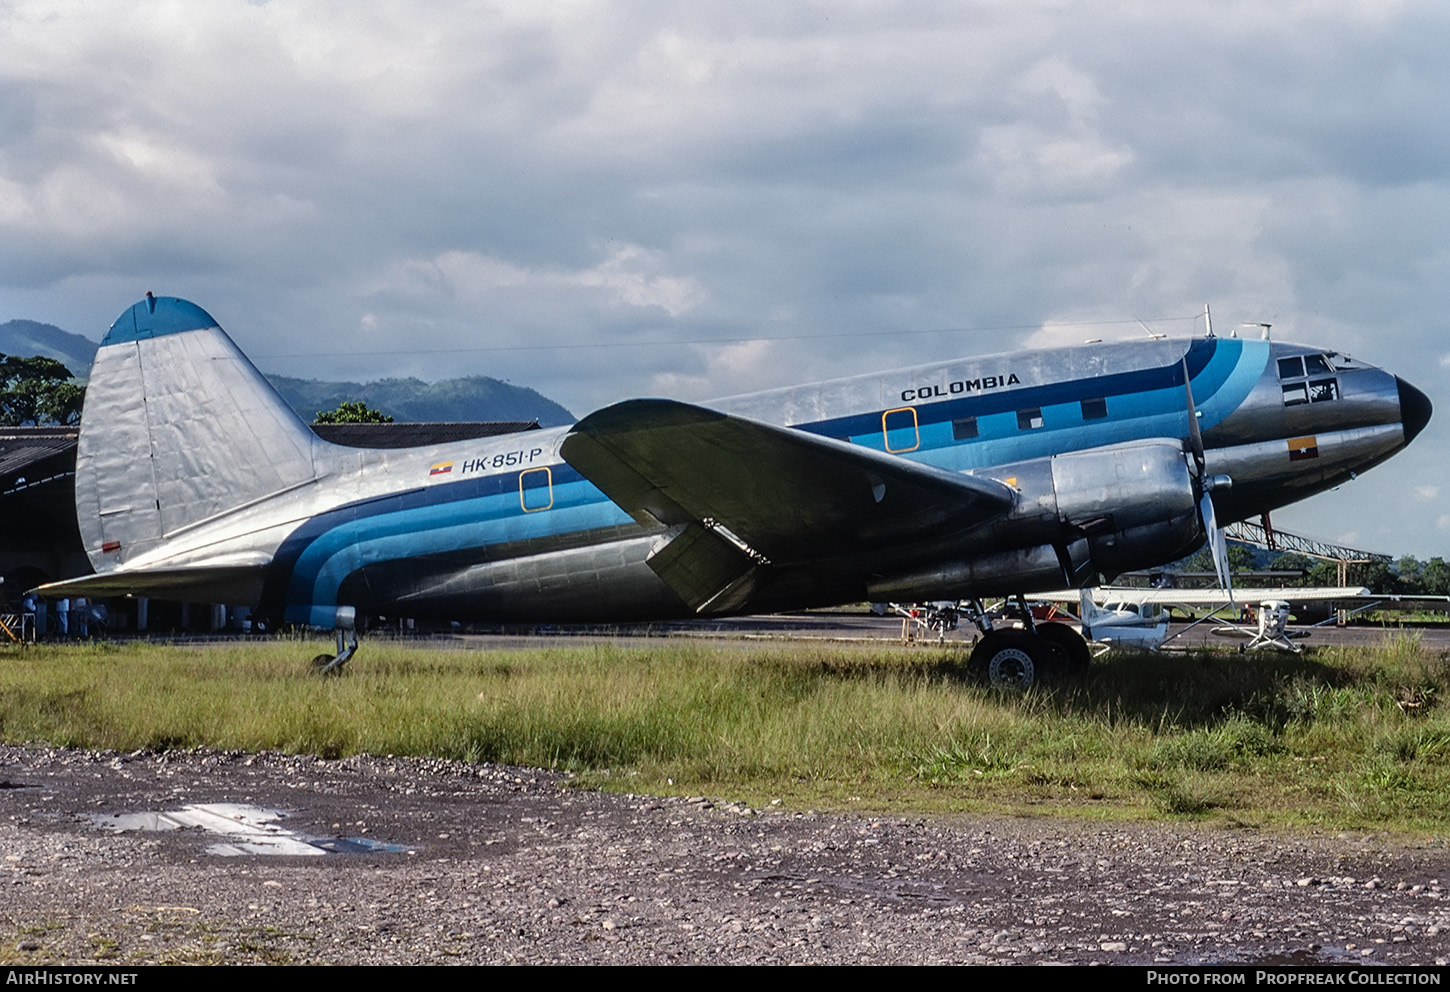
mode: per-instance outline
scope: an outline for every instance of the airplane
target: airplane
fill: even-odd
[[[1303,647],[1293,642],[1308,636],[1308,630],[1289,631],[1290,599],[1301,604],[1362,602],[1356,613],[1383,603],[1383,597],[1374,597],[1366,587],[1312,587],[1265,589],[1243,588],[1231,591],[1224,589],[1158,589],[1103,587],[1075,591],[1080,603],[1083,636],[1090,641],[1111,647],[1156,651],[1171,639],[1168,635],[1168,607],[1207,610],[1205,616],[1193,624],[1217,617],[1225,608],[1236,613],[1239,604],[1258,603],[1257,627],[1231,623],[1211,628],[1215,635],[1248,638],[1244,651],[1270,647],[1300,653]],[[1073,598],[1067,589],[1038,597],[1052,602]]]
[[[1083,636],[1087,641],[1105,645],[1110,648],[1157,651],[1167,641],[1168,615],[1163,605],[1155,603],[1140,603],[1129,600],[1110,599],[1100,608],[1096,603],[1091,589],[1082,589],[1080,593],[1080,616]]]
[[[1271,647],[1297,654],[1302,653],[1303,647],[1295,641],[1309,636],[1309,630],[1290,631],[1287,626],[1290,619],[1290,604],[1285,600],[1265,600],[1260,602],[1257,614],[1257,628],[1235,624],[1212,628],[1212,633],[1221,636],[1231,636],[1247,638],[1248,642],[1240,647],[1241,652]]]
[[[76,462],[76,503],[82,539],[96,574],[43,585],[43,595],[140,595],[254,606],[264,618],[336,631],[338,653],[313,659],[318,671],[336,671],[357,651],[356,616],[374,613],[477,622],[625,622],[794,610],[857,602],[964,601],[984,633],[969,662],[1003,685],[1029,686],[1068,652],[1033,629],[994,629],[980,598],[1101,584],[1117,574],[1177,560],[1223,531],[1218,521],[1245,519],[1343,483],[1402,449],[1426,426],[1433,408],[1425,394],[1391,373],[1331,351],[1283,343],[1211,336],[1127,342],[966,358],[763,391],[700,405],[662,399],[627,399],[594,412],[570,427],[408,449],[370,450],[330,445],[298,418],[206,311],[189,301],[149,294],[120,315],[100,344],[87,388]]]

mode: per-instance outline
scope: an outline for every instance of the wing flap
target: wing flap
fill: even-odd
[[[646,562],[690,607],[700,613],[727,613],[742,608],[756,588],[759,566],[745,553],[717,533],[699,524],[691,523],[674,529],[678,532],[651,553]]]

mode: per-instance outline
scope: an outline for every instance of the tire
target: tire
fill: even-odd
[[[984,637],[973,651],[969,664],[972,670],[980,674],[991,686],[1014,691],[1024,691],[1042,682],[1048,673],[1055,650],[1038,636],[1019,630],[993,631]]]
[[[1057,650],[1062,663],[1060,670],[1065,674],[1080,675],[1086,673],[1091,663],[1091,652],[1082,636],[1065,623],[1057,622],[1039,623],[1036,629],[1039,637]]]

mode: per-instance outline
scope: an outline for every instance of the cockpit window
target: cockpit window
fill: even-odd
[[[1329,352],[1324,355],[1335,372],[1357,369],[1373,368],[1372,366],[1341,353]]]
[[[1331,361],[1332,353],[1284,357],[1277,360],[1277,367],[1282,386],[1283,403],[1287,407],[1337,400],[1340,395],[1338,380],[1332,376],[1339,370]]]

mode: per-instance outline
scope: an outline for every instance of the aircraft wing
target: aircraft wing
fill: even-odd
[[[1266,601],[1285,601],[1301,603],[1325,601],[1346,601],[1371,596],[1366,587],[1313,587],[1287,588],[1235,588],[1232,595],[1236,603],[1257,604]],[[1100,597],[1140,603],[1158,603],[1166,605],[1224,605],[1227,595],[1220,589],[1187,590],[1183,589],[1104,589],[1099,592]]]
[[[844,442],[683,403],[664,400],[630,400],[608,407],[582,419],[561,444],[561,457],[639,522],[680,529],[650,562],[655,571],[699,610],[745,573],[747,563],[785,565],[859,553],[948,535],[990,522],[1014,505],[1015,492],[997,481],[974,478]],[[717,610],[739,605],[749,595],[747,590],[714,605]]]
[[[1097,603],[1114,602],[1191,606],[1221,606],[1227,603],[1227,595],[1222,589],[1170,589],[1104,586],[1093,589],[1093,598]],[[1233,593],[1234,602],[1256,604],[1266,601],[1282,601],[1301,603],[1331,601],[1380,600],[1390,598],[1372,595],[1366,587],[1283,587],[1279,588],[1234,588]],[[1057,592],[1034,595],[1034,599],[1049,601],[1068,600],[1076,603],[1080,590],[1061,590]]]

